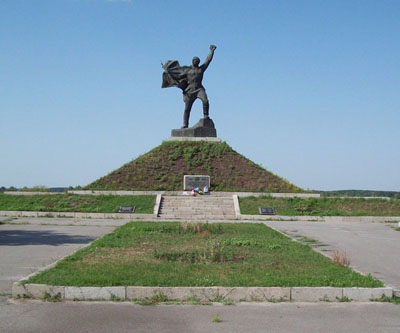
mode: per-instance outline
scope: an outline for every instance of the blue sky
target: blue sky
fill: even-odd
[[[203,80],[210,102],[210,115],[216,125],[218,136],[239,152],[273,172],[304,188],[325,190],[346,189],[400,190],[400,93],[400,1],[321,1],[224,1],[118,1],[84,0],[66,1],[0,0],[0,186],[65,186],[85,185],[160,144],[170,136],[171,129],[181,127],[183,106],[181,91],[175,88],[161,89],[161,61],[176,59],[187,66],[196,54],[203,62],[212,43],[218,47]],[[193,106],[190,126],[202,116],[201,102],[197,101]]]

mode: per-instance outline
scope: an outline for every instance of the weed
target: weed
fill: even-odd
[[[319,299],[319,301],[324,302],[330,302],[330,300],[328,296],[326,294],[324,297]]]
[[[5,219],[1,221],[0,220],[0,224],[6,224],[10,222],[13,222],[11,221],[18,219],[15,217],[9,217]]]
[[[348,267],[350,264],[350,260],[345,252],[334,251],[333,254],[333,261],[337,264],[344,267]]]
[[[219,315],[216,315],[216,316],[212,318],[212,322],[216,323],[220,323],[222,321]]]
[[[176,300],[169,300],[167,296],[161,292],[158,293],[154,295],[150,298],[132,299],[131,301],[136,304],[143,305],[154,305],[160,303],[172,302],[176,302]]]
[[[395,304],[400,305],[400,297],[394,296],[391,298],[384,295],[383,294],[380,298],[376,299],[372,299],[371,301],[383,302],[387,302]]]
[[[226,300],[225,299],[222,295],[217,294],[219,295],[217,295],[212,299],[209,301],[217,303],[222,303]]]
[[[10,293],[0,293],[0,296],[4,296],[9,297],[13,295]]]
[[[145,306],[150,305],[154,305],[155,303],[148,299],[144,298],[145,299],[132,299],[131,302],[134,302],[132,303]]]
[[[235,301],[233,300],[224,300],[223,303],[225,305],[235,305]]]
[[[399,231],[400,231],[400,227],[399,227],[394,230]]]
[[[275,303],[285,302],[289,301],[287,300],[282,297],[278,298],[277,300],[277,298],[273,298],[267,299],[268,302]]]
[[[168,297],[164,294],[161,292],[160,292],[156,294],[151,297],[150,300],[156,303],[164,302],[168,301]]]
[[[344,296],[340,298],[337,298],[338,302],[350,302],[353,300],[345,296]]]
[[[50,293],[46,292],[44,292],[42,299],[43,301],[50,302],[60,302],[61,300],[61,293],[57,293],[52,295]]]
[[[117,302],[122,302],[123,300],[123,299],[113,294],[111,294],[110,301]]]
[[[191,297],[187,299],[186,298],[186,302],[192,305],[200,305],[202,303],[198,297],[194,296]]]
[[[180,231],[183,233],[191,233],[196,234],[200,233],[213,234],[221,234],[222,232],[222,226],[219,224],[200,223],[196,223],[182,222],[180,225]]]

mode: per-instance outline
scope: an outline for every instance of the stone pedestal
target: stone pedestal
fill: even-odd
[[[174,137],[217,137],[216,129],[215,128],[214,123],[211,118],[201,118],[193,127],[187,128],[177,129],[173,129],[171,132],[171,136]]]

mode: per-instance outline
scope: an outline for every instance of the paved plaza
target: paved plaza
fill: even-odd
[[[370,302],[330,303],[240,303],[229,306],[218,304],[209,306],[203,305],[167,305],[145,306],[136,305],[129,302],[72,302],[50,303],[33,300],[13,300],[9,296],[13,282],[59,259],[76,251],[95,239],[109,232],[127,221],[111,220],[33,219],[24,218],[12,222],[33,224],[0,224],[0,294],[0,332],[31,332],[48,331],[71,332],[79,331],[90,332],[239,332],[294,332],[398,332],[400,328],[400,305]],[[398,260],[400,232],[393,229],[394,224],[378,223],[290,222],[269,221],[267,224],[296,238],[306,237],[314,239],[327,246],[317,246],[316,250],[329,255],[335,250],[346,251],[351,261],[351,266],[364,273],[370,273],[394,288],[399,287],[400,261]],[[222,320],[218,323],[212,321],[217,315]]]

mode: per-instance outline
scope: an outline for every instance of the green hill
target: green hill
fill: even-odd
[[[224,191],[284,192],[302,192],[302,189],[275,175],[234,151],[228,144],[211,142],[175,141],[168,141],[130,162],[118,169],[86,186],[85,189],[96,190],[183,190],[183,176],[188,174],[195,175],[209,175],[211,179],[211,190]]]

